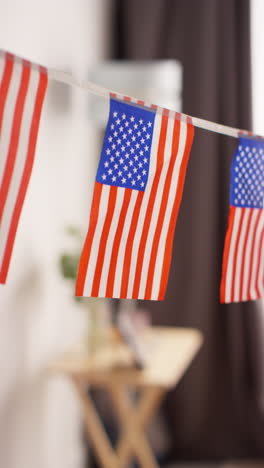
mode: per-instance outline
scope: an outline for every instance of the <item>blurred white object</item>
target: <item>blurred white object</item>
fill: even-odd
[[[97,84],[122,93],[126,95],[149,101],[160,106],[180,111],[181,107],[182,73],[182,66],[178,61],[174,60],[133,61],[124,60],[103,61],[88,73],[88,80]],[[108,101],[97,96],[89,95],[89,115],[98,127],[104,127],[108,116]]]

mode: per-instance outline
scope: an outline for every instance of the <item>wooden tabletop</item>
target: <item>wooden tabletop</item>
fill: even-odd
[[[71,350],[51,363],[50,368],[51,372],[61,373],[80,378],[92,384],[101,385],[106,385],[113,379],[135,387],[158,386],[169,388],[176,385],[194,357],[202,343],[202,335],[198,330],[194,329],[166,327],[148,327],[142,335],[142,340],[146,349],[146,365],[143,370],[136,369],[133,365],[133,356],[131,351],[126,344],[124,344],[115,330],[113,330],[104,344],[95,354],[88,354],[83,344],[79,344]]]

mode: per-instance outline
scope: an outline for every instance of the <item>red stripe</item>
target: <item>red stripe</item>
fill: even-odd
[[[113,245],[107,281],[106,293],[106,297],[113,297],[113,292],[114,284],[116,269],[117,261],[120,245],[122,235],[124,226],[129,205],[132,193],[132,189],[126,189],[123,202],[121,211]]]
[[[255,281],[254,283],[253,272],[253,266],[254,256],[255,252],[258,247],[256,244],[256,238],[258,226],[261,221],[262,214],[262,210],[259,210],[259,211],[254,228],[254,233],[253,231],[251,250],[250,256],[249,277],[248,283],[247,296],[248,300],[252,300],[251,293],[251,287],[257,288],[257,273],[255,277]]]
[[[5,59],[5,66],[1,82],[0,89],[0,135],[1,133],[2,125],[4,110],[6,100],[9,87],[12,75],[13,68],[14,64],[13,59],[9,59],[7,56]]]
[[[226,300],[226,291],[227,271],[229,259],[229,255],[231,243],[232,236],[236,210],[234,206],[230,206],[229,213],[228,226],[225,239],[223,258],[222,269],[222,275],[220,289],[220,302],[225,304]]]
[[[135,272],[134,283],[132,298],[138,299],[139,290],[146,245],[153,211],[153,209],[156,197],[161,174],[163,168],[164,160],[164,153],[166,138],[168,122],[168,116],[166,111],[164,109],[163,113],[160,132],[158,149],[157,160],[157,164],[155,174],[153,181],[149,198],[143,226],[142,233],[139,245],[136,268]]]
[[[147,278],[145,294],[145,299],[151,299],[152,288],[156,262],[160,239],[160,237],[164,221],[168,199],[170,191],[171,184],[173,172],[177,156],[178,156],[179,137],[180,133],[180,124],[179,120],[175,120],[174,122],[173,137],[170,162],[167,173],[163,191],[159,214],[156,227],[152,246]]]
[[[132,218],[126,246],[125,253],[123,261],[124,263],[123,267],[122,276],[121,291],[120,298],[127,298],[127,292],[131,262],[132,251],[135,234],[137,227],[140,210],[143,199],[144,192],[139,190],[137,197],[136,203],[135,204]]]
[[[261,298],[263,293],[264,292],[260,291],[259,284],[260,282],[262,287],[263,287],[263,263],[262,252],[264,240],[264,230],[263,228],[261,234],[260,238],[261,240],[259,245],[258,260],[257,273],[256,282],[257,298]]]
[[[2,218],[4,207],[8,193],[9,187],[11,182],[17,151],[24,108],[25,100],[27,93],[29,82],[31,69],[23,64],[23,67],[21,81],[16,103],[9,146],[5,167],[1,186],[0,191],[0,223]]]
[[[160,289],[159,291],[158,300],[163,300],[165,295],[167,285],[170,266],[171,261],[173,241],[175,228],[179,209],[182,197],[186,173],[190,152],[192,145],[194,134],[194,128],[192,124],[187,124],[187,137],[185,149],[181,167],[179,177],[178,188],[173,207],[167,238],[166,240],[165,253],[162,270],[161,279]]]
[[[99,287],[100,287],[100,283],[104,261],[107,242],[108,237],[114,213],[116,203],[117,193],[118,188],[115,186],[111,186],[109,195],[108,204],[106,215],[102,231],[98,252],[98,256],[95,270],[94,275],[92,288],[91,295],[93,297],[98,297]]]
[[[239,295],[240,301],[243,301],[243,292],[244,274],[245,268],[246,256],[248,241],[249,233],[251,225],[252,216],[253,214],[253,210],[250,210],[249,215],[248,221],[247,222],[246,233],[244,239],[244,243],[242,251],[241,262],[240,284],[240,288]]]
[[[34,159],[37,137],[43,102],[46,91],[48,78],[46,73],[40,73],[38,88],[36,95],[34,110],[32,117],[29,137],[28,152],[27,150],[26,160],[18,194],[12,218],[7,241],[0,274],[0,283],[4,283],[6,280],[8,269],[12,252],[14,241],[21,212],[25,196],[31,173]]]
[[[78,271],[76,283],[76,296],[83,296],[85,282],[87,269],[89,260],[90,259],[91,249],[94,237],[95,230],[97,225],[99,212],[100,202],[102,194],[103,184],[96,182],[95,181],[93,197],[90,214],[90,219],[89,226],[83,249],[81,254]]]
[[[235,296],[235,286],[236,274],[238,258],[238,252],[239,244],[241,236],[242,227],[245,214],[245,209],[241,208],[241,216],[235,244],[234,254],[233,263],[233,273],[231,283],[231,302],[234,302]]]

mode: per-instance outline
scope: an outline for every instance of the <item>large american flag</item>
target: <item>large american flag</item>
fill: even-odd
[[[190,118],[174,112],[154,106],[150,108],[144,107],[143,101],[129,102],[111,98],[110,103],[110,112],[95,184],[88,231],[80,261],[76,287],[76,295],[81,296],[148,299],[159,300],[164,298],[170,266],[174,232],[184,184],[186,170],[194,133],[194,129]]]
[[[20,215],[32,169],[41,111],[47,85],[47,71],[43,67],[38,66],[4,51],[0,51],[0,283],[5,283]]]
[[[222,303],[237,302],[257,299],[262,297],[264,293],[264,212],[263,208],[264,192],[264,141],[251,138],[244,137],[239,139],[239,143],[233,158],[231,173],[230,204],[228,226],[226,234],[223,258],[223,263],[220,298]]]

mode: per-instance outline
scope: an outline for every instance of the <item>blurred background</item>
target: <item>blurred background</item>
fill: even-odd
[[[81,468],[95,464],[83,431],[81,409],[71,386],[65,379],[48,377],[47,368],[52,359],[80,340],[87,328],[86,309],[74,300],[74,286],[60,266],[63,253],[78,253],[86,229],[107,106],[105,102],[80,89],[53,82],[48,88],[41,121],[35,163],[18,231],[7,285],[0,287],[0,468]],[[264,4],[263,0],[68,0],[64,1],[0,0],[0,47],[46,66],[71,73],[79,80],[89,79],[113,89],[147,99],[198,117],[264,134]],[[187,173],[185,188],[175,236],[173,257],[166,300],[161,303],[148,301],[134,306],[145,307],[155,325],[194,327],[202,331],[205,340],[202,349],[175,390],[170,392],[163,405],[159,427],[165,466],[264,466],[264,308],[261,302],[219,305],[218,296],[223,245],[228,213],[229,171],[235,139],[197,129]],[[107,303],[108,312],[103,321],[111,321],[118,304],[114,301]]]

